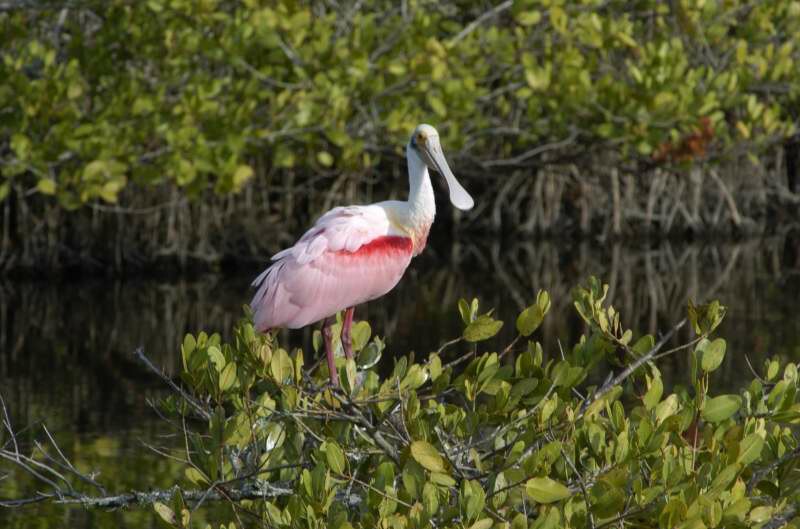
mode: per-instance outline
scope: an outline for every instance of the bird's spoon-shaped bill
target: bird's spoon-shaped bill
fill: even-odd
[[[445,158],[440,144],[438,138],[434,136],[428,139],[421,150],[427,164],[430,168],[435,170],[444,176],[448,186],[451,203],[457,208],[463,210],[470,210],[474,205],[474,200],[470,195],[458,181],[452,172]]]

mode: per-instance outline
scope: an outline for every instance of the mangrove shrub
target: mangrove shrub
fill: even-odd
[[[81,0],[76,2],[8,2],[0,12],[0,198],[14,194],[21,203],[7,214],[13,230],[3,243],[38,235],[43,228],[72,248],[74,244],[56,226],[82,217],[54,217],[56,210],[92,205],[98,211],[122,211],[107,205],[120,202],[144,215],[187,197],[201,197],[215,205],[210,212],[193,212],[189,223],[218,222],[221,234],[248,210],[279,221],[304,220],[341,199],[368,200],[400,189],[390,178],[368,179],[357,194],[352,187],[377,170],[392,173],[410,131],[419,122],[435,123],[468,186],[485,199],[471,220],[498,228],[503,220],[531,231],[573,226],[588,231],[597,220],[612,221],[615,234],[624,230],[622,214],[635,226],[695,229],[762,219],[776,200],[795,201],[797,161],[796,132],[799,93],[800,2],[610,1],[523,1],[490,6],[480,2],[394,2],[344,3],[242,0],[150,0],[143,2]],[[260,193],[236,211],[209,196],[236,194],[250,184]],[[138,234],[165,227],[164,220],[132,225]],[[97,229],[97,218],[80,229]],[[177,245],[171,237],[159,249]],[[686,178],[693,165],[703,170]]]
[[[176,448],[162,456],[183,461],[185,471],[171,490],[121,495],[93,495],[88,485],[73,478],[68,489],[39,480],[36,498],[97,507],[148,503],[169,527],[198,527],[198,505],[224,501],[233,526],[320,528],[393,527],[530,528],[634,526],[643,527],[781,527],[794,520],[798,503],[798,374],[796,364],[767,360],[753,375],[752,382],[734,392],[715,392],[713,375],[729,354],[726,340],[712,335],[727,311],[718,301],[703,305],[688,304],[686,319],[662,336],[639,335],[626,327],[619,313],[605,302],[607,288],[594,279],[574,291],[574,306],[587,331],[575,344],[546,352],[534,337],[551,304],[546,291],[514,321],[517,337],[502,347],[493,339],[503,325],[475,301],[458,303],[464,333],[428,355],[397,354],[362,321],[352,329],[356,360],[337,359],[342,387],[330,387],[326,363],[318,361],[319,352],[283,349],[273,335],[257,335],[248,319],[242,320],[228,344],[214,334],[186,335],[181,348],[183,389],[173,384],[176,393],[159,406],[179,434]],[[679,353],[687,364],[683,380],[665,381],[658,366],[662,358]],[[676,345],[671,339],[682,325],[690,326],[694,338]],[[14,453],[7,442],[3,453]]]

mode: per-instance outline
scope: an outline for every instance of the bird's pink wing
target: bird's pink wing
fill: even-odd
[[[257,328],[261,330],[277,327],[301,327],[330,316],[341,310],[382,296],[394,287],[402,276],[412,257],[412,240],[393,228],[383,209],[377,206],[351,206],[332,210],[326,214],[293,246],[274,255],[272,265],[252,283],[259,288],[251,303]]]

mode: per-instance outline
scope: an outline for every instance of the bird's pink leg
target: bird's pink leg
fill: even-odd
[[[335,366],[333,346],[333,334],[331,328],[332,322],[332,318],[326,318],[323,323],[322,333],[324,341],[331,383],[335,387],[339,387],[338,374]]]
[[[354,306],[346,309],[343,322],[341,336],[341,340],[346,358],[349,359],[353,358],[351,331],[354,313]]]

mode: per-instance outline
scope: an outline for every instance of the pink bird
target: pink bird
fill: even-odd
[[[473,199],[455,178],[444,157],[436,128],[422,123],[415,130],[406,148],[410,188],[408,201],[389,200],[369,205],[337,207],[324,214],[292,247],[283,250],[272,257],[270,266],[256,278],[252,285],[258,289],[250,304],[253,310],[256,330],[263,332],[282,327],[296,329],[324,319],[323,335],[331,381],[334,386],[339,386],[333,351],[332,316],[345,309],[341,339],[346,358],[353,358],[351,330],[355,306],[383,296],[396,286],[412,259],[423,250],[435,215],[435,202],[428,169],[432,169],[443,175],[447,183],[452,204],[462,210],[470,210],[474,204]]]

